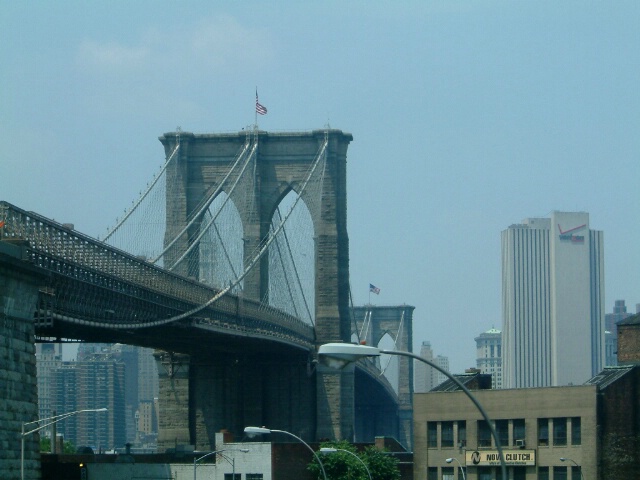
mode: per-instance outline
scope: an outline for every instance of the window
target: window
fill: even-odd
[[[467,443],[467,438],[466,421],[458,421],[458,448],[462,448],[466,447]]]
[[[539,468],[538,466],[538,475],[537,479],[540,480],[549,480],[549,467],[545,466],[545,467],[540,466]]]
[[[436,467],[428,467],[427,472],[427,480],[439,480],[438,477],[438,468]]]
[[[513,466],[513,480],[526,480],[526,467],[515,466],[514,468]]]
[[[553,446],[567,446],[567,418],[564,417],[560,418],[553,418]]]
[[[553,480],[567,480],[567,468],[562,466],[554,466],[553,469]]]
[[[437,443],[437,422],[427,422],[427,446],[433,448],[437,448],[438,444]]]
[[[229,473],[225,473],[224,476],[224,480],[241,480],[241,476],[243,476],[239,473],[234,474],[236,475]]]
[[[442,470],[442,480],[454,480],[454,468],[452,467],[443,467]]]
[[[500,442],[501,446],[509,446],[509,435],[508,420],[496,420],[495,426],[496,432]]]
[[[479,467],[477,468],[478,474],[478,479],[481,480],[492,480],[495,478],[493,474],[493,471],[491,467]]]
[[[550,421],[546,418],[539,418],[538,421],[538,446],[549,446],[549,427],[548,422]]]
[[[478,423],[478,447],[491,447],[491,431],[488,424],[485,420],[479,420]]]
[[[441,447],[454,447],[454,442],[453,421],[443,421],[441,424]]]
[[[253,473],[247,473],[246,476],[246,480],[263,480],[263,474]]]
[[[571,445],[581,445],[581,417],[573,417],[571,420]]]
[[[520,440],[524,441],[526,437],[525,424],[524,419],[513,419],[513,433],[514,445],[518,446],[516,440]]]

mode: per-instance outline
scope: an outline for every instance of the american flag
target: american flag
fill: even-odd
[[[259,103],[258,98],[258,94],[256,90],[256,112],[261,115],[263,115],[267,114],[267,110],[266,107],[265,107]]]
[[[377,287],[372,284],[369,284],[369,291],[375,293],[377,295],[379,295],[380,291],[380,288]]]

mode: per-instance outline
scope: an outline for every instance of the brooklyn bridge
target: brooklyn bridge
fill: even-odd
[[[371,346],[389,338],[398,350],[412,351],[412,306],[356,306],[351,303],[347,222],[347,150],[353,136],[337,129],[280,133],[250,130],[227,134],[196,134],[179,131],[160,136],[166,159],[160,171],[102,239],[92,238],[64,225],[5,202],[0,202],[0,299],[3,309],[3,377],[7,379],[7,396],[0,401],[4,418],[2,440],[11,444],[19,441],[21,424],[38,419],[34,342],[114,342],[154,348],[160,379],[158,450],[185,443],[201,450],[214,449],[215,432],[225,429],[241,437],[245,425],[263,425],[293,432],[306,440],[335,439],[372,442],[375,436],[392,436],[411,448],[413,371],[411,361],[402,358],[391,373],[384,365],[385,358],[358,362],[357,366],[336,371],[317,362],[317,347],[328,342],[365,342]],[[37,458],[38,446],[33,435],[27,438],[27,460]]]

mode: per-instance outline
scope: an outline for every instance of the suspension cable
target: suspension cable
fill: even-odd
[[[122,225],[134,212],[151,191],[155,185],[159,180],[166,169],[178,151],[180,147],[180,136],[176,135],[177,143],[175,148],[163,166],[160,172],[159,172],[143,194],[141,196],[137,202],[132,206],[124,216],[110,232],[106,236],[102,241],[106,243],[109,239]]]

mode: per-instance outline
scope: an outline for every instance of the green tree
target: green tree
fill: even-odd
[[[368,469],[371,474],[372,480],[399,480],[400,476],[396,458],[372,446],[367,448],[362,452],[358,452],[354,446],[345,440],[337,442],[323,442],[319,448],[333,448],[338,451],[329,454],[317,453],[321,460],[328,480],[369,480]],[[307,468],[318,478],[322,480],[322,472],[315,457]]]
[[[368,446],[363,453],[363,459],[372,473],[373,480],[399,480],[401,476],[398,464],[399,463],[398,459],[389,452],[385,450],[381,450],[373,446]]]
[[[50,438],[41,436],[40,439],[40,452],[47,453],[51,452],[51,442]],[[63,446],[63,451],[57,453],[70,454],[75,453],[75,447],[72,442],[68,441],[64,441]]]

